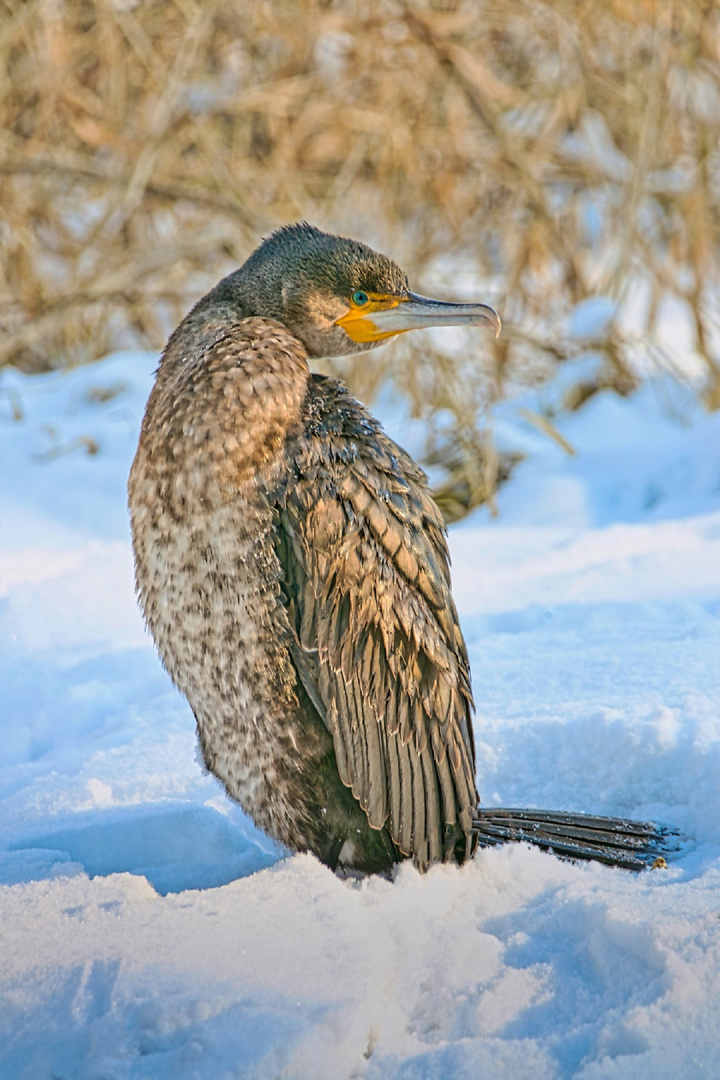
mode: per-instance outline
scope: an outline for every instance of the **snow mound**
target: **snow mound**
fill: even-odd
[[[235,1077],[545,1080],[690,1080],[720,1076],[720,417],[703,415],[678,384],[652,383],[628,400],[600,393],[579,412],[555,421],[573,456],[529,424],[526,411],[550,410],[559,385],[499,408],[495,421],[500,442],[529,454],[500,495],[497,521],[481,510],[451,532],[455,592],[471,655],[477,708],[478,784],[485,804],[535,806],[652,818],[682,829],[686,842],[668,869],[633,875],[593,865],[573,865],[520,846],[484,851],[466,868],[437,867],[424,877],[403,865],[392,881],[340,882],[310,856],[289,856],[257,831],[197,761],[193,716],[162,670],[135,606],[124,488],[156,357],[127,353],[76,371],[31,378],[6,370],[0,373],[0,950],[0,1075],[5,1079],[210,1080]],[[403,425],[390,415],[388,425],[402,442]]]

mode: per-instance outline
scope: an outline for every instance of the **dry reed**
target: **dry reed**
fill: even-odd
[[[575,406],[603,385],[625,392],[637,383],[639,341],[653,363],[674,364],[662,338],[661,315],[667,297],[680,298],[693,325],[699,390],[709,407],[720,407],[720,334],[716,304],[720,223],[720,8],[706,0],[344,0],[221,0],[0,0],[0,361],[32,370],[93,360],[113,348],[139,345],[157,348],[194,299],[246,257],[261,235],[283,222],[301,218],[366,240],[398,258],[419,290],[438,285],[496,303],[507,327],[497,343],[474,338],[459,366],[428,346],[399,342],[371,364],[342,365],[342,375],[367,397],[390,375],[417,415],[442,416],[427,457],[448,467],[447,513],[454,517],[490,493],[509,464],[490,450],[482,419],[489,404],[520,379],[543,379],[562,361],[591,346],[605,357],[597,376],[570,391],[565,404]],[[567,315],[580,301],[597,293],[634,306],[634,331],[617,317],[592,340],[579,342],[567,334]]]

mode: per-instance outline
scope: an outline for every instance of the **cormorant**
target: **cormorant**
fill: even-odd
[[[406,857],[423,869],[440,860],[466,861],[480,845],[520,839],[567,854],[640,869],[659,852],[663,834],[652,825],[572,814],[478,808],[469,662],[451,593],[446,531],[423,472],[337,380],[310,373],[307,358],[348,354],[373,348],[394,335],[419,327],[483,323],[500,333],[500,318],[489,306],[432,301],[412,293],[401,267],[363,244],[300,223],[282,228],[263,242],[244,264],[199,301],[171,336],[160,361],[129,480],[129,500],[139,602],[163,663],[194,711],[204,761],[259,827],[293,851],[310,851],[337,872],[384,872]]]

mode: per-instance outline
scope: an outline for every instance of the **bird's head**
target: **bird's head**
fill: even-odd
[[[448,303],[419,296],[409,290],[407,276],[396,263],[360,242],[328,234],[304,222],[284,227],[265,239],[242,267],[213,290],[229,301],[234,292],[245,316],[271,317],[282,323],[304,344],[311,356],[337,356],[367,350],[398,334],[422,327],[486,323],[500,333],[500,319],[493,309],[483,304]]]

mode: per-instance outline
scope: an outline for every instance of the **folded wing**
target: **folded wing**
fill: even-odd
[[[396,846],[421,867],[446,858],[465,859],[474,851],[473,817],[477,806],[470,678],[467,655],[450,590],[449,562],[443,521],[428,492],[424,473],[384,434],[378,424],[334,379],[311,377],[304,421],[287,447],[294,475],[278,499],[278,552],[284,576],[283,588],[294,636],[290,652],[305,690],[332,734],[340,776],[365,811],[373,829],[387,827]]]

